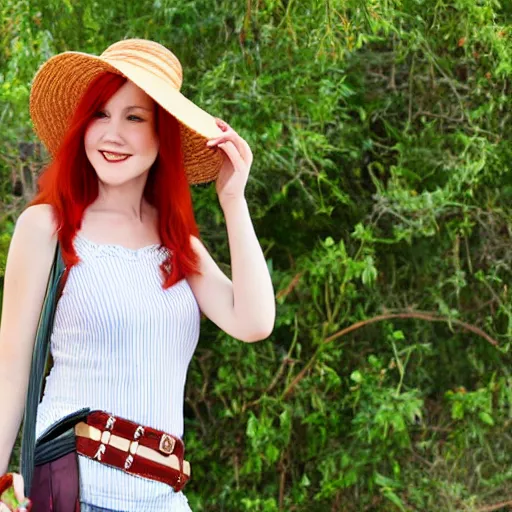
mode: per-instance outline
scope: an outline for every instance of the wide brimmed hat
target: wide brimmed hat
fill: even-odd
[[[185,170],[190,184],[209,182],[216,179],[223,160],[222,150],[205,146],[207,139],[219,136],[223,133],[217,125],[214,117],[210,115],[180,93],[182,81],[182,67],[177,57],[165,47],[156,42],[139,39],[130,39],[114,43],[99,56],[76,52],[65,52],[52,57],[42,66],[34,77],[30,98],[30,112],[36,133],[52,155],[56,154],[64,137],[70,121],[80,100],[88,87],[97,76],[106,71],[124,76],[130,80],[179,121],[181,132]]]

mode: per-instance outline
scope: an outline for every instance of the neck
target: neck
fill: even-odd
[[[147,175],[143,175],[138,178],[119,186],[112,186],[99,182],[99,193],[97,198],[94,203],[94,208],[108,211],[119,215],[127,219],[142,222],[142,218],[147,206],[147,203],[143,196],[144,188],[146,183]]]

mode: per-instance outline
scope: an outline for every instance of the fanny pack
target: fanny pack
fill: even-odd
[[[30,499],[36,512],[76,512],[80,511],[78,455],[82,455],[98,462],[118,469],[132,475],[169,484],[177,493],[183,489],[190,477],[190,464],[184,460],[184,446],[181,439],[161,431],[100,411],[94,411],[84,408],[67,416],[52,426],[40,436],[35,449],[35,464]]]

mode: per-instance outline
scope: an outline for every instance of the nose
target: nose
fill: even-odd
[[[102,137],[102,142],[121,146],[124,145],[124,140],[122,134],[122,125],[121,121],[111,118],[104,124],[104,131]]]

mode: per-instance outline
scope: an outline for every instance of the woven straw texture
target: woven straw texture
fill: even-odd
[[[65,52],[49,59],[39,70],[33,80],[30,99],[30,112],[36,133],[52,155],[56,154],[75,110],[82,96],[91,82],[100,74],[107,71],[122,75],[132,81],[180,122],[185,171],[190,184],[205,183],[216,179],[223,160],[222,149],[206,147],[206,139],[219,136],[223,133],[217,126],[213,117],[185,97],[180,91],[182,83],[182,67],[176,56],[165,47],[155,42],[138,39],[129,39],[112,44],[100,57],[78,52]]]

